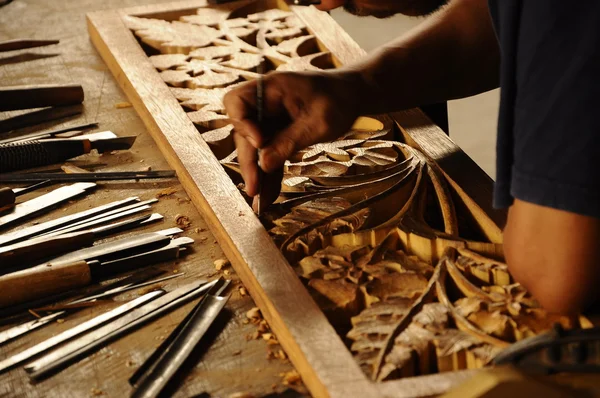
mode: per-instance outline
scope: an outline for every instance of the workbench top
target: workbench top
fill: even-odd
[[[87,162],[107,164],[100,171],[132,171],[169,169],[168,165],[132,107],[127,107],[127,99],[90,42],[86,28],[85,14],[94,10],[158,3],[165,0],[70,0],[56,1],[34,0],[16,0],[0,9],[0,41],[19,38],[60,39],[58,45],[0,54],[0,85],[79,83],[84,87],[84,114],[43,125],[47,129],[92,122],[101,123],[97,131],[111,130],[118,135],[136,135],[138,139],[131,150],[101,155],[86,155],[81,158]],[[188,255],[177,261],[160,265],[170,273],[186,273],[163,284],[169,290],[198,278],[214,279],[220,275],[233,280],[226,323],[214,337],[209,350],[188,373],[173,397],[188,397],[206,393],[216,397],[226,397],[236,393],[246,393],[259,396],[286,390],[285,375],[292,375],[293,368],[287,359],[281,359],[280,347],[260,338],[256,325],[246,319],[246,312],[255,306],[252,299],[240,292],[241,285],[230,266],[217,271],[214,262],[225,257],[201,217],[176,179],[133,183],[113,182],[99,183],[96,191],[31,221],[40,222],[131,196],[138,196],[143,200],[160,196],[158,203],[153,206],[153,211],[164,215],[164,221],[130,233],[148,232],[177,226],[186,227],[183,235],[195,240]],[[21,366],[0,376],[0,396],[29,397],[45,397],[126,396],[132,391],[126,380],[194,306],[193,302],[120,339],[47,380],[32,385]],[[141,292],[133,291],[116,297],[113,303],[105,303],[79,312],[0,347],[0,359],[6,358],[47,338],[108,310],[136,296]],[[190,226],[179,224],[175,221],[180,215],[188,216]],[[1,120],[24,112],[0,112]],[[59,54],[42,58],[23,54]],[[0,325],[0,331],[15,323]],[[302,385],[295,385],[296,390],[304,391]],[[25,62],[15,62],[31,58]]]

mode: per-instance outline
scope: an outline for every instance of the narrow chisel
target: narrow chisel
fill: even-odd
[[[12,212],[0,217],[0,228],[6,227],[20,220],[42,213],[50,211],[55,206],[63,202],[85,193],[89,190],[96,187],[96,183],[78,183],[58,188],[46,194],[19,204],[15,206]]]
[[[0,246],[16,243],[21,241],[64,226],[72,224],[81,220],[88,220],[92,217],[102,214],[107,214],[107,212],[117,209],[135,202],[139,202],[139,197],[131,197],[125,199],[113,202],[80,212],[21,229],[17,231],[0,235]]]
[[[69,173],[71,174],[46,172],[32,173],[18,173],[0,174],[0,181],[5,182],[21,183],[45,180],[49,180],[53,182],[67,182],[72,181],[83,182],[128,180],[149,179],[172,178],[177,174],[172,170],[156,170],[154,171],[148,171],[100,172],[78,173]]]
[[[145,363],[147,371],[136,373],[140,378],[130,379],[130,383],[134,385],[135,389],[131,397],[156,397],[163,392],[164,388],[181,367],[185,361],[197,346],[228,300],[230,296],[219,296],[224,287],[217,283],[191,312],[191,316],[187,317],[180,327],[176,328],[165,342],[159,348],[160,356],[151,356],[147,362],[154,362],[149,365]]]
[[[208,283],[204,281],[195,281],[172,291],[150,303],[136,309],[115,321],[108,324],[84,336],[65,345],[34,362],[27,365],[25,369],[33,380],[42,379],[79,360],[94,351],[125,334],[130,332],[186,303],[199,297],[212,287],[216,281]]]
[[[25,334],[42,326],[43,326],[65,314],[65,311],[60,311],[49,315],[39,318],[0,332],[0,345],[1,345],[7,342]]]
[[[80,324],[73,328],[52,337],[44,341],[6,359],[0,362],[0,374],[33,357],[90,330],[119,317],[135,308],[140,306],[153,300],[164,294],[165,290],[156,290],[139,297],[114,309]]]
[[[51,40],[29,39],[13,39],[0,42],[0,52],[12,51],[16,50],[46,46],[60,43],[59,40]]]

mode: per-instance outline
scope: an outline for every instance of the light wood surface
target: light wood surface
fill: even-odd
[[[92,46],[86,28],[85,13],[96,10],[160,2],[162,0],[125,0],[93,1],[65,0],[53,3],[43,0],[23,1],[19,0],[0,8],[0,41],[23,37],[61,39],[58,45],[0,54],[0,79],[3,85],[82,84],[85,94],[82,115],[40,125],[48,129],[97,121],[101,124],[96,131],[110,130],[121,136],[138,135],[132,150],[99,156],[92,154],[79,158],[72,164],[106,163],[96,171],[140,171],[150,167],[154,170],[169,169],[168,164],[132,107],[115,107],[128,101],[102,60]],[[269,345],[262,338],[247,340],[258,328],[247,321],[245,313],[255,306],[249,295],[239,294],[240,283],[234,283],[231,298],[226,307],[227,323],[213,340],[210,349],[189,371],[173,397],[190,397],[206,392],[215,397],[226,397],[235,393],[247,393],[259,396],[287,389],[281,375],[294,369],[289,361],[267,357],[269,353],[280,349],[279,345]],[[125,397],[132,392],[127,380],[137,368],[160,344],[194,306],[195,301],[111,344],[45,381],[33,385],[21,367],[0,375],[0,397]],[[212,279],[222,275],[237,282],[238,278],[229,266],[217,272],[213,262],[225,257],[205,221],[195,208],[177,180],[101,183],[95,192],[26,223],[42,222],[132,196],[146,200],[168,192],[151,208],[165,217],[164,221],[130,232],[125,235],[174,227],[178,215],[186,215],[192,223],[183,234],[195,240],[186,257],[160,265],[169,275],[175,273],[186,274],[162,284],[169,290],[199,278]],[[138,296],[139,291],[132,291],[116,297],[113,303],[106,303],[88,308],[44,327],[0,347],[0,358],[6,358],[129,300]],[[44,54],[61,53],[53,57],[42,57],[19,63],[2,63],[1,59],[14,57],[21,53]],[[31,198],[51,190],[55,185],[17,198],[17,202]],[[23,111],[0,112],[0,120],[27,113]],[[16,325],[19,321],[0,326],[0,330]],[[33,127],[18,132],[34,132]]]
[[[283,257],[198,132],[123,22],[128,15],[161,18],[171,20],[194,13],[194,8],[205,6],[204,1],[185,1],[160,5],[101,12],[88,15],[88,20],[91,39],[139,114],[171,166],[178,170],[179,178],[193,202],[206,218],[211,229],[260,308],[313,395],[318,396],[376,396],[391,394],[395,387],[388,387],[388,383],[374,384],[368,381],[333,328],[311,298],[291,267]],[[294,12],[332,55],[334,65],[349,63],[365,54],[329,16],[313,8],[291,7]],[[466,157],[453,143],[418,110],[396,115],[396,119],[405,130],[405,140],[415,142],[431,159],[440,159],[435,143],[439,140],[443,142],[446,153],[459,153],[458,158]],[[436,375],[437,383],[412,378],[389,383],[393,386],[406,386],[402,393],[406,396],[425,396],[442,392],[465,378],[465,373]],[[491,181],[477,168],[468,170],[468,174],[482,173],[478,184],[468,185],[464,189],[478,200],[489,199],[484,195],[477,195],[477,190],[491,192]],[[266,5],[285,7],[282,2],[268,1]]]

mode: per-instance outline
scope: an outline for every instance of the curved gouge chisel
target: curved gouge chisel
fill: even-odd
[[[99,326],[119,317],[132,310],[157,298],[165,293],[165,290],[156,290],[139,297],[124,304],[114,309],[104,313],[50,338],[19,353],[0,362],[0,374],[31,358],[55,347],[60,344],[70,340],[77,336],[89,331]]]

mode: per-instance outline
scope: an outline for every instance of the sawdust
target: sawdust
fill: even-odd
[[[159,198],[172,195],[177,192],[178,192],[178,189],[174,187],[168,187],[158,192],[155,196],[157,198]]]
[[[217,271],[221,271],[222,270],[226,267],[230,265],[230,264],[229,260],[225,258],[221,258],[214,261],[214,266]]]
[[[296,370],[291,370],[291,371],[284,373],[280,374],[281,377],[282,375],[282,383],[287,386],[292,385],[297,385],[301,383],[301,378],[299,374]]]

